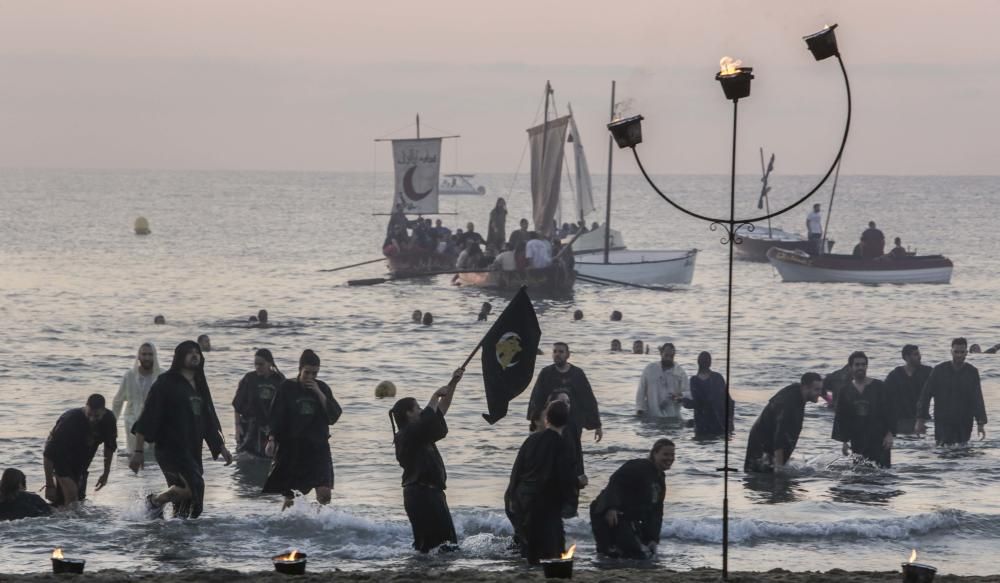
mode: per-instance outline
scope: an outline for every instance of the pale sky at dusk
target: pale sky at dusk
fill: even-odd
[[[346,2],[342,0],[114,2],[3,2],[0,10],[0,167],[223,169],[372,171],[373,139],[410,124],[420,111],[426,135],[438,129],[461,134],[457,169],[453,144],[444,148],[445,171],[514,172],[547,79],[552,81],[561,113],[571,101],[595,172],[605,167],[610,80],[618,80],[619,100],[631,99],[631,112],[646,115],[644,161],[658,173],[727,173],[731,108],[713,78],[720,56],[731,55],[754,67],[753,96],[740,103],[740,171],[758,171],[757,147],[777,152],[782,174],[815,174],[825,169],[841,132],[845,107],[843,84],[835,60],[814,62],[800,37],[834,21],[854,93],[854,123],[843,169],[848,174],[997,174],[1000,80],[995,29],[1000,16],[997,0],[907,1],[700,0],[695,2],[577,0],[572,2],[447,0]],[[388,146],[377,153],[384,172],[390,170]],[[632,162],[617,165],[623,173],[635,171]]]

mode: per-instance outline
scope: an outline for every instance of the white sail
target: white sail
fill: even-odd
[[[574,150],[577,220],[583,220],[589,214],[596,210],[594,202],[590,172],[583,146],[571,107],[568,105],[570,120],[569,130]]]
[[[561,175],[567,127],[571,116],[567,115],[528,129],[531,152],[531,184],[533,208],[533,217],[535,229],[540,235],[549,236],[553,233],[552,223],[558,207],[561,182]]]
[[[392,140],[395,176],[395,185],[393,206],[402,201],[404,212],[408,214],[438,214],[439,179],[441,138],[429,138],[427,139],[402,139]]]

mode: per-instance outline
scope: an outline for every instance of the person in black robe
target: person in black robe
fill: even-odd
[[[908,344],[902,348],[902,356],[905,364],[897,367],[886,376],[885,383],[890,393],[896,412],[896,434],[910,434],[915,433],[915,424],[917,416],[917,405],[923,388],[931,373],[931,366],[921,365],[921,355],[919,349],[916,345]]]
[[[544,410],[552,392],[560,388],[568,388],[573,406],[570,411],[574,430],[581,436],[584,429],[595,431],[595,441],[601,441],[603,434],[599,409],[593,390],[584,371],[568,362],[570,355],[569,346],[563,342],[555,342],[553,346],[553,364],[545,367],[538,373],[530,398],[526,417],[533,426]]]
[[[14,468],[6,468],[0,478],[0,521],[16,520],[51,515],[52,509],[50,505],[38,495],[27,491],[25,475],[21,471]]]
[[[794,383],[783,388],[771,398],[753,425],[748,437],[744,468],[746,473],[755,472],[770,473],[786,465],[794,451],[801,432],[806,402],[817,403],[822,389],[823,380],[816,372],[808,372],[802,375],[799,383]]]
[[[241,379],[232,403],[235,412],[237,453],[246,452],[259,457],[268,457],[265,451],[270,429],[270,416],[271,406],[279,385],[286,379],[275,364],[272,353],[267,349],[260,349],[255,352],[254,364],[255,370],[247,374]]]
[[[492,253],[497,254],[502,251],[506,240],[506,225],[507,209],[505,199],[501,197],[497,199],[494,209],[490,210],[486,242],[487,247],[492,250]]]
[[[409,397],[398,400],[390,411],[390,419],[394,427],[394,443],[396,460],[403,469],[402,480],[404,507],[410,522],[414,539],[413,548],[424,554],[445,543],[457,544],[457,537],[445,494],[447,475],[444,463],[435,443],[447,436],[448,430],[445,415],[449,409],[456,388],[465,370],[457,369],[447,385],[437,390],[422,410],[415,398]]]
[[[101,394],[93,394],[88,398],[85,407],[71,409],[62,414],[47,439],[43,453],[46,482],[45,491],[46,498],[56,506],[61,506],[85,499],[88,469],[100,445],[104,444],[104,471],[97,482],[95,490],[99,490],[106,485],[117,445],[117,425],[115,415],[106,409],[106,402]]]
[[[934,400],[935,441],[940,445],[964,444],[971,440],[973,421],[977,422],[977,431],[981,439],[985,439],[987,418],[978,369],[966,362],[967,350],[967,341],[963,338],[957,338],[952,341],[951,350],[952,360],[935,365],[922,390],[918,405],[918,419],[915,431],[919,434],[926,432],[926,422],[930,417],[930,401]]]
[[[647,458],[628,461],[612,474],[606,487],[590,505],[591,526],[598,552],[613,558],[648,559],[654,555],[660,540],[665,492],[665,472],[672,466],[675,456],[675,445],[670,439],[660,439],[655,442]]]
[[[220,424],[204,372],[204,358],[198,343],[185,340],[176,347],[169,370],[160,375],[153,384],[145,402],[142,413],[132,428],[136,443],[129,465],[135,473],[144,466],[144,444],[148,441],[154,443],[156,460],[169,488],[160,494],[150,494],[147,498],[147,511],[150,517],[162,517],[163,507],[168,502],[172,504],[174,516],[185,518],[196,518],[203,512],[205,484],[203,478],[202,449],[204,443],[208,445],[213,459],[223,458],[227,466],[234,460],[225,444]]]
[[[896,424],[895,411],[891,397],[885,384],[881,381],[867,377],[868,358],[862,351],[851,353],[849,360],[853,377],[852,382],[846,386],[836,400],[835,415],[833,425],[832,438],[843,443],[842,450],[844,456],[850,451],[884,468],[891,467],[891,452]]]
[[[273,454],[274,460],[263,489],[263,493],[282,493],[285,497],[282,509],[292,506],[295,490],[307,494],[315,488],[317,501],[321,504],[329,504],[334,484],[334,474],[330,444],[330,427],[339,420],[343,411],[327,384],[317,379],[321,360],[312,350],[306,349],[299,359],[299,372],[296,379],[288,379],[281,383],[273,402],[270,415],[270,432],[267,450]]]
[[[682,407],[694,410],[694,428],[696,438],[707,438],[720,437],[734,431],[734,403],[731,398],[727,398],[727,384],[725,378],[718,372],[711,370],[712,358],[710,352],[704,351],[698,355],[698,373],[689,379],[690,397],[682,397]],[[728,403],[728,416],[726,409]]]
[[[823,380],[823,395],[827,396],[832,407],[836,408],[837,397],[844,388],[851,383],[852,375],[850,364],[846,364],[843,367],[826,375]]]
[[[566,404],[570,411],[570,417],[562,433],[564,439],[573,455],[574,463],[574,474],[577,478],[577,485],[573,490],[571,499],[564,504],[562,515],[564,519],[574,517],[578,515],[579,493],[589,483],[589,479],[586,475],[582,453],[581,433],[576,427],[572,418],[572,402],[570,394],[571,390],[567,387],[560,387],[551,393],[545,407],[555,401],[560,401]],[[545,430],[544,409],[540,417],[534,421],[534,432]]]
[[[531,564],[537,564],[541,559],[558,558],[565,550],[565,536],[562,519],[562,510],[567,501],[571,499],[576,483],[573,454],[562,434],[569,419],[569,408],[562,401],[555,401],[547,407],[545,416],[547,429],[532,434],[523,443],[516,458],[505,494],[505,505],[521,547],[521,554]]]

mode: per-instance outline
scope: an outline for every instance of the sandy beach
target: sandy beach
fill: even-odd
[[[545,580],[542,571],[522,569],[499,572],[495,571],[423,569],[403,572],[390,570],[359,572],[337,570],[311,573],[293,579],[300,582],[325,581],[371,581],[401,583],[423,583],[430,581],[509,583]],[[231,582],[241,581],[272,582],[287,581],[289,576],[268,572],[247,573],[231,570],[216,569],[212,570],[189,570],[171,573],[134,573],[117,570],[108,570],[86,574],[87,579],[99,583],[150,581],[177,583],[194,581]],[[766,572],[730,572],[729,581],[745,583],[755,582],[816,583],[859,583],[900,581],[900,572],[881,572],[847,571],[836,569],[825,572],[794,572],[777,569]],[[722,581],[721,571],[713,569],[701,569],[679,572],[667,570],[626,568],[618,570],[576,571],[573,580],[588,583],[631,583],[672,581],[680,583],[702,583]],[[38,574],[2,574],[0,581],[63,581],[68,575]],[[971,582],[980,583],[1000,581],[1000,575],[976,576],[938,575],[936,582]]]

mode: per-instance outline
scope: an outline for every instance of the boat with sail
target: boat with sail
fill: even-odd
[[[550,119],[549,115],[553,91],[550,83],[546,82],[544,99],[545,104],[542,124],[527,129],[530,151],[532,207],[532,216],[537,236],[547,242],[555,236],[554,220],[558,211],[567,132],[576,127],[571,113]],[[470,271],[458,273],[454,281],[459,285],[510,291],[516,290],[525,284],[535,294],[563,295],[572,292],[575,279],[573,269],[559,251],[553,253],[551,264],[512,270]]]
[[[580,237],[573,243],[575,270],[580,280],[598,284],[611,284],[645,286],[689,285],[693,278],[698,249],[664,250],[647,249],[637,250],[627,249],[624,240],[619,232],[610,228],[611,218],[613,164],[613,152],[612,139],[609,135],[607,195],[605,225]],[[577,164],[578,209],[593,208],[592,196],[589,192],[590,186],[589,169],[583,176]],[[615,82],[612,82],[611,101],[611,121],[616,120]],[[574,136],[574,148],[579,149],[577,157],[585,160],[582,143],[577,132]],[[580,247],[580,239],[589,235],[593,243]],[[581,184],[586,184],[586,191],[579,190]]]
[[[439,214],[439,177],[442,140],[459,136],[445,136],[425,138],[420,137],[420,119],[418,114],[416,118],[416,138],[396,139],[377,139],[376,142],[389,141],[392,145],[394,168],[394,192],[388,227],[382,250],[387,262],[390,273],[394,276],[408,276],[454,269],[457,253],[446,246],[438,247],[433,237],[417,223],[425,216]],[[408,235],[407,228],[414,228],[413,236]],[[408,219],[415,214],[416,220]]]

